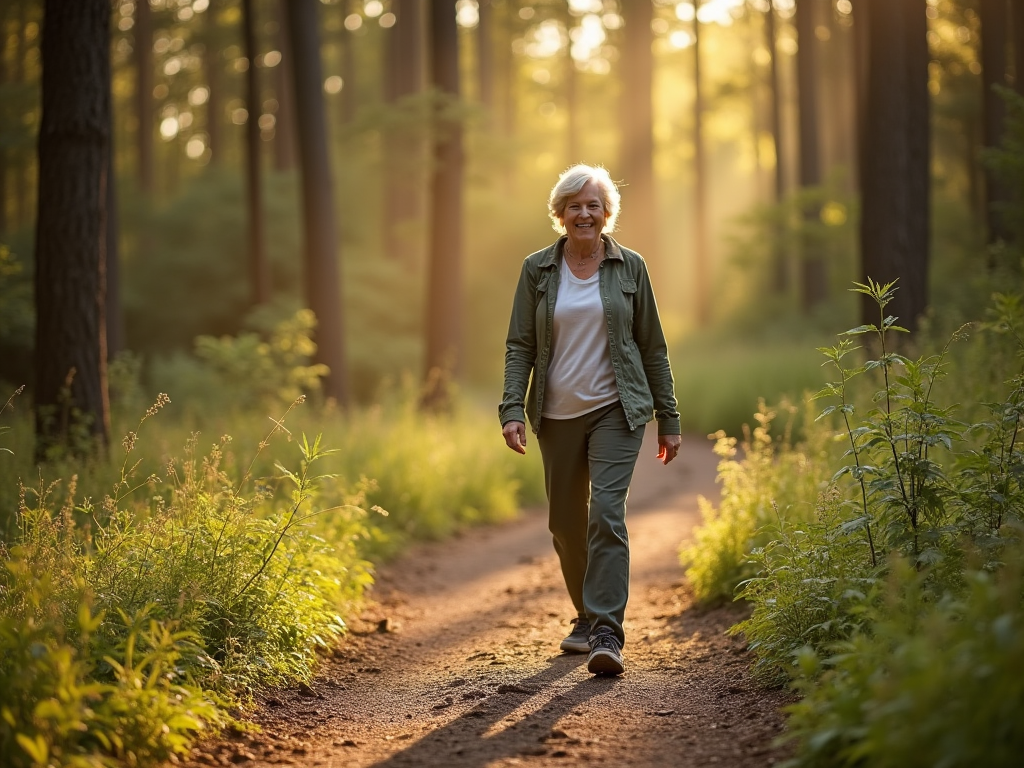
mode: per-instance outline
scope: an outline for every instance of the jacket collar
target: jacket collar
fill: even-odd
[[[540,268],[552,267],[556,265],[561,254],[565,243],[568,239],[566,235],[563,235],[554,243],[545,250],[544,255],[539,264]],[[624,260],[620,246],[610,235],[602,234],[601,237],[605,244],[605,257],[609,259],[614,259],[620,261]]]

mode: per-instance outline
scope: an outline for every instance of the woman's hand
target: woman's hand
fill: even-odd
[[[659,450],[657,457],[666,465],[675,458],[679,451],[681,444],[681,435],[659,435],[658,441],[659,445]]]
[[[502,427],[502,433],[509,448],[521,454],[526,454],[526,428],[524,423],[519,421],[509,421]]]

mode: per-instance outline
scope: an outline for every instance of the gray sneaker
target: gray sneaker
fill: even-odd
[[[589,635],[591,627],[587,619],[576,618],[571,620],[574,627],[570,634],[561,642],[560,647],[561,651],[576,653],[590,653]]]
[[[588,671],[595,674],[612,675],[618,675],[624,673],[624,665],[619,643],[613,631],[607,627],[599,627],[590,638],[590,653],[588,659]]]

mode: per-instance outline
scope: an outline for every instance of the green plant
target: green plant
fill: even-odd
[[[796,687],[804,698],[790,708],[789,737],[799,743],[798,756],[787,764],[793,768],[828,768],[869,765],[879,768],[973,768],[978,765],[998,768],[1018,766],[1024,749],[1024,721],[1019,717],[1024,700],[1024,604],[1024,552],[1018,542],[1007,545],[1002,557],[1007,565],[995,573],[984,570],[967,570],[964,591],[935,600],[916,564],[898,556],[893,559],[881,602],[867,610],[864,623],[871,630],[859,633],[825,653],[807,648],[799,654],[800,677]]]
[[[849,339],[841,339],[837,345],[820,349],[840,373],[840,381],[828,383],[815,397],[839,396],[840,405],[826,407],[818,418],[840,413],[851,448],[845,453],[855,461],[842,467],[833,478],[833,482],[849,473],[857,483],[861,494],[861,516],[848,524],[863,527],[874,565],[879,561],[871,526],[881,527],[885,552],[894,549],[907,552],[920,564],[933,563],[941,556],[938,540],[947,519],[946,504],[952,485],[935,453],[942,447],[951,452],[954,442],[959,440],[963,425],[951,417],[953,406],[941,407],[934,400],[934,386],[943,374],[950,343],[963,337],[963,329],[958,330],[938,353],[913,360],[891,349],[890,333],[907,331],[883,311],[895,293],[895,283],[879,284],[869,278],[867,284],[855,283],[854,291],[869,296],[879,307],[880,323],[862,325],[841,334],[852,337],[873,333],[880,355],[855,368],[844,368],[843,359],[857,348]],[[851,420],[856,411],[846,392],[851,378],[876,370],[881,378],[881,386],[871,398],[879,406],[869,410],[856,427]]]
[[[778,685],[788,680],[798,653],[808,647],[820,653],[838,641],[847,639],[864,624],[865,608],[872,604],[877,581],[877,571],[863,543],[854,536],[859,522],[844,521],[843,501],[835,486],[830,486],[817,502],[815,519],[794,521],[782,516],[763,532],[772,539],[762,547],[755,547],[748,558],[758,574],[740,584],[736,599],[746,599],[754,606],[750,618],[732,627],[730,634],[744,634],[755,657],[752,672],[765,685]]]
[[[732,599],[738,584],[756,574],[756,566],[748,557],[752,550],[767,543],[770,534],[765,526],[775,519],[777,506],[798,519],[807,519],[825,478],[824,445],[821,441],[821,432],[810,436],[808,443],[800,446],[793,445],[789,428],[796,409],[784,403],[782,407],[790,417],[780,436],[773,436],[771,429],[778,412],[768,408],[762,399],[754,416],[758,424],[753,431],[745,428],[741,449],[743,458],[737,459],[737,440],[717,432],[715,451],[722,459],[718,467],[718,480],[722,486],[722,501],[717,509],[703,497],[699,499],[703,522],[694,532],[692,541],[681,549],[680,558],[697,599],[705,602]]]

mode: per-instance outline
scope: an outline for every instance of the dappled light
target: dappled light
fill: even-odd
[[[1024,416],[1024,2],[993,0],[3,0],[0,20],[0,763],[17,768],[232,764],[597,764],[815,768],[843,764],[1015,768],[1024,749],[1024,683],[1014,667],[1024,647],[1021,420]],[[624,608],[578,607],[588,570]],[[236,716],[262,722],[265,735],[247,732]]]

